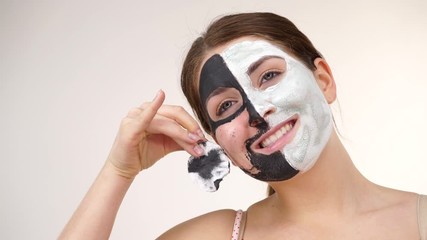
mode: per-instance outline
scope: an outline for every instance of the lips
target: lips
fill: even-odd
[[[264,134],[252,144],[252,149],[256,152],[268,155],[279,150],[282,150],[285,145],[291,142],[299,126],[299,119],[298,115],[294,115],[285,121],[277,125]]]

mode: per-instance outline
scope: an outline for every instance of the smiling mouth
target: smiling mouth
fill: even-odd
[[[299,115],[294,115],[285,121],[279,124],[264,134],[257,140],[252,144],[252,149],[260,153],[266,154],[270,154],[273,152],[283,149],[283,147],[291,141],[295,135],[296,130],[299,126]]]

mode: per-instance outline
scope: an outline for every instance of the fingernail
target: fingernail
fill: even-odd
[[[196,141],[200,139],[201,138],[197,135],[192,133],[189,133],[188,136],[190,139]]]
[[[204,149],[198,145],[196,145],[193,149],[199,156],[204,155]]]

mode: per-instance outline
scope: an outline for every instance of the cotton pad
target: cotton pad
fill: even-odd
[[[218,145],[210,141],[206,141],[198,145],[204,149],[204,155],[199,157],[195,157],[191,156],[188,162],[188,171],[193,181],[200,186],[200,188],[206,191],[210,192],[214,192],[218,190],[220,182],[222,181],[225,176],[229,174],[230,170],[230,160],[227,156],[222,148]]]

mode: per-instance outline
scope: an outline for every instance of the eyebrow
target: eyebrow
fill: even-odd
[[[230,88],[228,87],[219,87],[217,88],[213,91],[210,93],[205,102],[208,102],[210,99],[211,98],[224,92],[228,89]]]
[[[248,68],[247,73],[246,71],[247,75],[248,75],[252,74],[261,64],[267,60],[272,58],[276,58],[283,59],[282,57],[271,55],[267,56],[265,56],[259,59],[255,62],[251,64]]]

